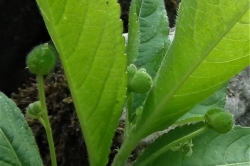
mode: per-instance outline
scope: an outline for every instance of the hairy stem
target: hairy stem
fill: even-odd
[[[41,115],[40,117],[39,115],[38,119],[39,121],[43,126],[45,129],[45,123]]]
[[[52,132],[49,120],[48,113],[45,100],[44,87],[43,76],[37,76],[38,85],[39,97],[41,103],[42,115],[44,122],[43,126],[44,125],[48,141],[50,153],[51,158],[51,162],[52,166],[57,166],[56,155],[55,151],[53,138],[52,133]]]
[[[118,153],[115,157],[114,162],[113,160],[112,166],[124,166],[131,152],[134,148],[137,143],[138,142],[134,142],[133,138],[125,137],[128,139],[125,139],[121,147],[118,152]]]
[[[125,108],[126,110],[125,126],[125,130],[124,134],[125,132],[124,137],[125,137],[124,139],[126,139],[127,135],[128,136],[130,128],[131,119],[132,115],[132,98],[133,94],[130,92],[128,92],[127,95],[127,99]]]

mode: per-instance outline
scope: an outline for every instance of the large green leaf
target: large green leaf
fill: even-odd
[[[199,136],[194,138],[192,142],[193,144],[192,151],[193,149],[193,154],[190,156],[186,156],[180,153],[180,151],[172,151],[170,150],[156,156],[154,160],[150,160],[147,164],[142,165],[145,166],[166,166],[166,162],[168,166],[192,166],[196,165],[209,166],[244,166],[249,166],[250,164],[250,132],[250,128],[244,128],[240,126],[235,126],[229,133],[221,135],[211,130],[209,130],[203,134]],[[168,139],[167,135],[163,135],[150,146],[138,160],[135,166],[139,165],[144,162],[150,157],[148,154],[153,154],[150,152],[154,152],[154,154],[157,154],[157,146],[158,150],[164,146],[164,140]]]
[[[219,0],[183,0],[180,7],[179,16],[177,23],[175,38],[171,45],[159,71],[158,77],[148,97],[143,110],[142,115],[137,124],[134,137],[140,139],[158,130],[164,129],[172,124],[194,106],[209,96],[219,88],[225,82],[244,68],[250,64],[249,59],[249,46],[250,0],[233,0],[229,1]]]
[[[0,92],[0,165],[3,166],[42,166],[43,164],[33,135],[23,115],[20,110],[16,106],[14,102],[6,97],[3,93]]]
[[[37,0],[50,35],[59,53],[69,85],[77,112],[88,151],[90,163],[97,166],[106,165],[112,138],[120,117],[125,100],[127,80],[126,71],[126,61],[124,40],[122,36],[122,23],[119,19],[120,13],[120,7],[115,0]]]

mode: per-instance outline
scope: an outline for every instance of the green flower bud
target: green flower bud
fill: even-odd
[[[170,148],[172,151],[180,151],[183,155],[187,156],[191,156],[193,152],[192,148],[193,144],[192,143],[192,139],[188,140],[186,140],[186,141],[174,146]]]
[[[137,123],[137,122],[140,117],[143,110],[143,107],[141,106],[139,107],[135,110],[136,111],[132,113],[131,117],[131,121],[130,125],[132,126]]]
[[[208,127],[221,134],[224,134],[228,132],[233,128],[234,122],[232,114],[231,114],[223,109],[219,108],[213,108],[209,110],[208,110],[206,114],[205,115],[205,121],[208,126]]]
[[[38,119],[39,115],[40,117],[42,113],[41,105],[40,101],[36,101],[36,102],[29,104],[29,105],[26,111],[27,111],[28,118],[29,117],[32,119]]]
[[[143,94],[149,91],[151,88],[153,81],[152,83],[152,79],[149,74],[147,74],[146,70],[142,68],[142,69],[137,70],[129,83],[129,89],[130,91],[138,93]]]
[[[141,106],[137,108],[135,112],[135,113],[138,118],[141,114],[143,110],[143,107]]]
[[[193,154],[192,145],[193,147],[192,140],[189,140],[189,142],[185,144],[182,145],[181,149],[181,153],[186,156],[191,156]]]
[[[56,63],[56,52],[54,48],[47,43],[43,44],[42,44],[36,47],[28,54],[26,63],[28,68],[30,71],[30,72],[39,76],[45,75],[49,73],[55,65]]]

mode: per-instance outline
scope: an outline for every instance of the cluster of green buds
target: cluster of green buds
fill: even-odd
[[[30,53],[28,55],[26,61],[27,67],[31,73],[36,74],[37,76],[37,78],[41,78],[45,75],[49,74],[51,70],[52,70],[56,63],[57,58],[56,57],[56,52],[55,48],[47,43],[46,43],[39,45],[32,49]],[[42,103],[39,101],[37,101],[35,102],[30,104],[27,109],[27,116],[32,119],[38,119],[43,125],[43,122],[42,111],[46,111],[41,109],[41,107]],[[44,91],[40,89],[39,91]]]
[[[151,88],[153,83],[152,79],[148,73],[147,74],[146,69],[142,68],[138,70],[137,69],[135,65],[132,64],[128,66],[127,69],[129,79],[128,84],[129,91],[141,94],[147,93]]]
[[[41,101],[37,101],[29,105],[27,109],[27,114],[30,118],[34,119],[38,119],[43,126],[44,126],[48,140],[49,147],[51,158],[51,165],[53,166],[57,166],[56,157],[52,132],[47,111],[45,99],[43,76],[49,74],[53,67],[55,66],[56,62],[56,50],[52,46],[47,43],[40,45],[36,47],[28,54],[26,62],[27,66],[31,73],[38,75],[37,76],[39,99]]]

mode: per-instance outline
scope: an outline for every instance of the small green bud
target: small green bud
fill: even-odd
[[[29,117],[32,119],[38,119],[38,118],[42,113],[41,105],[40,101],[36,101],[36,102],[29,104],[29,105],[26,111],[27,111],[28,118]]]
[[[232,114],[231,114],[227,111],[221,108],[213,108],[209,110],[208,110],[206,114],[205,115],[205,121],[208,126],[208,127],[221,134],[224,134],[228,132],[233,128],[234,122]]]
[[[132,119],[131,122],[132,120],[131,126],[137,123],[138,120],[142,113],[143,109],[143,107],[141,106],[139,107],[138,107],[132,115]]]
[[[191,156],[193,154],[192,145],[193,147],[192,140],[189,140],[189,142],[185,144],[182,145],[181,149],[181,153],[186,156]]]
[[[152,83],[152,79],[149,74],[147,74],[146,70],[142,68],[142,69],[137,70],[129,83],[129,89],[130,91],[138,93],[143,94],[149,91],[151,88],[153,81]]]
[[[55,65],[56,63],[56,52],[54,48],[47,43],[46,43],[35,47],[32,51],[28,54],[26,62],[27,66],[31,73],[35,74],[39,76],[45,75],[49,73]]]
[[[141,114],[143,110],[143,107],[141,106],[137,108],[135,112],[135,113],[138,118]]]
[[[180,151],[183,155],[187,156],[191,156],[193,152],[192,148],[193,144],[192,143],[192,139],[188,140],[186,140],[186,141],[174,146],[170,148],[172,151]]]

